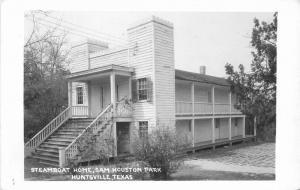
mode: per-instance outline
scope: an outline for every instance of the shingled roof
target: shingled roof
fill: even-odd
[[[224,86],[229,86],[231,85],[228,80],[227,80],[224,78],[216,77],[202,74],[191,72],[180,70],[176,69],[175,72],[175,79],[185,80],[198,82],[212,84]]]

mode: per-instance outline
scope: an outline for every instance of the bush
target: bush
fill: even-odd
[[[135,138],[133,145],[133,152],[136,159],[140,161],[145,162],[149,167],[156,168],[161,168],[161,172],[155,173],[150,173],[150,177],[153,179],[168,179],[172,173],[176,172],[181,163],[182,162],[178,159],[176,157],[181,148],[183,143],[177,138],[175,131],[169,128],[165,127],[160,127],[150,133],[147,137],[143,138]]]

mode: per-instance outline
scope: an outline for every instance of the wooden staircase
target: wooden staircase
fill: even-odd
[[[61,147],[65,148],[77,138],[82,131],[86,129],[86,127],[94,120],[91,118],[85,118],[79,119],[69,119],[65,124],[52,134],[43,142],[36,148],[31,157],[34,158],[38,159],[40,163],[57,167],[59,166],[59,158],[58,149]]]
[[[73,111],[73,107],[69,107],[60,114],[55,118],[45,127],[30,140],[25,144],[25,156],[29,156],[38,160],[40,163],[56,167],[61,167],[65,166],[67,161],[72,158],[76,156],[78,152],[78,148],[77,143],[83,136],[87,131],[91,131],[95,135],[100,135],[107,127],[112,125],[112,106],[111,104],[95,118],[72,118]]]

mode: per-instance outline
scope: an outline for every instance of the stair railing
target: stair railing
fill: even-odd
[[[88,127],[83,130],[77,138],[73,140],[71,144],[70,144],[65,148],[63,148],[59,149],[59,166],[61,167],[65,166],[66,162],[71,159],[78,154],[78,142],[82,136],[90,130],[93,134],[97,131],[103,126],[103,122],[111,120],[112,116],[113,116],[112,109],[112,104],[110,104],[94,119]]]
[[[51,121],[40,131],[25,144],[25,157],[31,154],[32,151],[38,146],[48,137],[58,128],[71,117],[72,117],[71,107],[68,107],[56,117]]]

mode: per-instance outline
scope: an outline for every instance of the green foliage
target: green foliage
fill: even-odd
[[[34,24],[31,35],[24,45],[24,121],[24,138],[26,142],[28,140],[63,110],[67,107],[67,83],[64,76],[68,73],[67,67],[69,62],[68,55],[69,50],[66,47],[66,35],[58,32],[54,29],[43,29],[38,27],[37,23],[33,22]],[[34,19],[34,14],[31,15]]]
[[[111,156],[113,152],[114,148],[114,142],[112,134],[112,129],[110,125],[109,128],[105,129],[101,132],[94,132],[93,133],[92,128],[87,129],[85,133],[77,140],[77,147],[78,153],[75,157],[68,161],[69,165],[73,165],[78,166],[79,163],[82,162],[95,160],[99,160],[100,162],[104,164],[108,164],[109,163],[109,159]]]
[[[237,94],[238,102],[236,106],[242,109],[243,113],[247,115],[248,121],[252,122],[255,116],[257,119],[257,137],[263,140],[275,140],[276,112],[276,86],[277,64],[277,48],[276,44],[277,40],[277,13],[275,13],[272,23],[261,22],[257,19],[254,19],[254,27],[252,31],[251,45],[255,50],[252,52],[253,58],[251,65],[251,73],[246,73],[243,65],[239,65],[238,71],[235,71],[232,65],[228,63],[225,65],[226,73],[229,77],[228,78],[232,83],[232,91]]]
[[[161,168],[161,172],[155,173],[150,173],[150,177],[154,179],[168,179],[172,173],[173,173],[177,170],[181,163],[182,162],[175,157],[182,148],[182,144],[176,136],[175,131],[168,128],[163,127],[159,127],[150,133],[147,138],[140,138],[136,137],[133,144],[133,149],[134,155],[136,159],[145,163],[150,167],[157,168]]]

